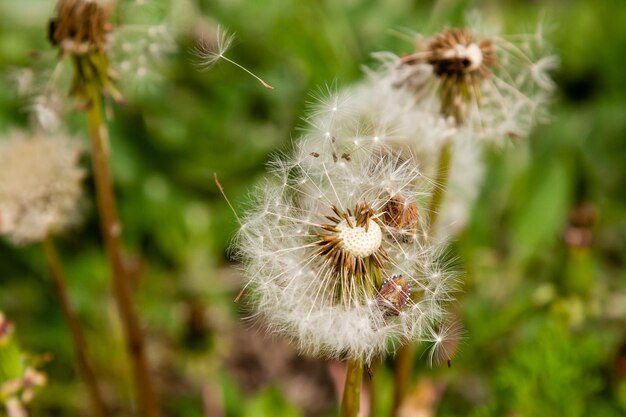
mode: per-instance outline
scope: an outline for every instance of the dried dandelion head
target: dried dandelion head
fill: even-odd
[[[420,340],[428,335],[428,330],[445,315],[443,305],[448,298],[453,282],[452,277],[437,265],[438,248],[425,240],[417,213],[429,196],[429,183],[421,174],[411,158],[387,152],[373,151],[334,161],[332,155],[309,153],[310,145],[305,138],[298,146],[294,157],[277,159],[272,166],[273,178],[257,191],[255,200],[243,223],[234,247],[244,266],[249,287],[254,290],[257,313],[270,328],[293,339],[303,352],[330,357],[349,357],[368,361],[399,344]]]
[[[480,83],[490,75],[491,69],[495,64],[496,60],[492,42],[489,38],[477,39],[468,28],[455,29],[447,29],[435,36],[428,44],[426,51],[419,53],[419,58],[412,56],[403,61],[408,64],[420,61],[429,63],[436,77],[440,79],[439,94],[441,105],[441,110],[444,116],[454,118],[458,124],[464,120],[464,107],[479,93]]]
[[[110,67],[107,46],[113,27],[108,21],[111,16],[116,5],[116,1],[98,0],[57,0],[57,16],[49,21],[49,41],[60,49],[60,59],[71,57],[74,68],[74,73],[70,92],[78,101],[79,107],[85,108],[91,105],[100,94],[104,94],[119,102],[123,101],[122,95],[114,85],[115,73]]]
[[[78,207],[81,194],[81,184],[85,171],[78,165],[80,149],[76,142],[62,136],[46,137],[39,135],[28,137],[25,133],[13,132],[7,138],[0,142],[0,233],[6,235],[16,244],[26,244],[43,240],[48,234],[60,232],[77,221]]]
[[[412,54],[399,58],[391,59],[387,56],[380,75],[390,77],[397,88],[406,89],[413,93],[417,105],[440,113],[444,118],[449,119],[458,127],[465,130],[464,135],[493,140],[508,138],[525,137],[534,125],[545,118],[545,106],[554,87],[548,72],[558,66],[558,58],[547,53],[548,48],[541,26],[535,33],[511,36],[491,34],[479,29],[481,23],[474,23],[465,28],[449,28],[429,37],[417,36],[417,50]]]
[[[104,52],[108,34],[114,29],[108,21],[115,5],[115,1],[93,0],[59,0],[57,4],[57,17],[50,20],[49,25],[49,39],[55,45],[59,45],[65,54],[84,54],[94,50]]]

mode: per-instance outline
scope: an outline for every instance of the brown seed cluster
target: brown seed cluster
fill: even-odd
[[[403,236],[409,237],[417,232],[419,221],[419,210],[417,206],[414,202],[407,202],[405,198],[399,195],[393,196],[395,197],[390,198],[385,207],[385,211],[383,217],[384,224],[391,228],[395,229],[402,232]]]
[[[403,275],[398,275],[384,281],[382,286],[376,298],[376,301],[379,307],[383,312],[385,316],[398,316],[409,300],[411,293],[409,282]]]
[[[104,51],[107,36],[112,30],[112,26],[108,21],[111,11],[98,1],[76,0],[60,0],[57,5],[57,18],[51,20],[49,24],[49,33],[50,41],[55,45],[61,45],[65,52],[74,53],[85,53],[93,50]]]
[[[349,228],[361,227],[367,232],[369,228],[370,221],[374,221],[376,224],[381,225],[379,220],[375,216],[375,212],[368,203],[356,203],[354,211],[348,210],[345,212],[333,205],[331,208],[336,216],[327,216],[325,217],[333,223],[319,225],[322,229],[331,233],[322,233],[318,234],[319,239],[316,243],[321,247],[319,254],[327,257],[328,261],[337,272],[343,276],[356,277],[362,277],[367,276],[370,262],[377,268],[382,268],[385,263],[389,259],[385,250],[382,245],[373,253],[369,256],[365,257],[356,256],[352,253],[345,249],[342,238],[340,236],[341,230],[337,227],[340,223],[345,222]]]

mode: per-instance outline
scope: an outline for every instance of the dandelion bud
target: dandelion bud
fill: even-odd
[[[79,201],[81,194],[81,184],[85,171],[78,165],[80,153],[79,146],[67,137],[45,137],[38,135],[31,138],[20,132],[12,132],[9,137],[0,143],[0,233],[7,235],[15,244],[26,244],[43,240],[49,234],[62,231],[77,221]]]

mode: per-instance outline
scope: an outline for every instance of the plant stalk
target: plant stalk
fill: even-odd
[[[430,237],[434,234],[439,212],[448,186],[449,178],[449,173],[453,149],[453,145],[449,139],[441,149],[438,159],[436,182],[432,197],[429,204],[428,211],[427,233]],[[411,342],[401,347],[398,352],[394,364],[394,393],[391,417],[397,416],[400,407],[408,389],[411,371],[413,369],[415,354],[415,347]]]
[[[448,140],[441,149],[438,160],[437,175],[432,197],[428,209],[428,224],[427,228],[429,236],[433,235],[441,206],[448,185],[450,164],[451,164],[452,154],[453,147],[451,141]]]
[[[347,363],[347,371],[341,407],[341,417],[358,417],[360,406],[361,389],[363,377],[363,364],[361,360],[349,359]]]
[[[46,260],[52,279],[54,288],[62,310],[63,314],[68,326],[77,359],[79,372],[87,387],[92,405],[92,415],[96,417],[103,417],[107,416],[107,411],[93,366],[88,353],[86,338],[81,328],[79,320],[70,300],[65,277],[59,256],[51,237],[47,236],[43,242],[43,246]]]
[[[121,224],[118,218],[117,210],[108,160],[109,154],[108,132],[102,118],[102,98],[99,85],[91,81],[88,85],[89,102],[87,112],[92,148],[92,158],[101,228],[104,238],[107,256],[112,270],[112,274],[114,294],[121,320],[127,349],[132,365],[133,376],[138,410],[138,414],[145,417],[159,417],[160,413],[151,376],[146,359],[144,338],[133,300],[131,282],[124,263],[121,241]]]

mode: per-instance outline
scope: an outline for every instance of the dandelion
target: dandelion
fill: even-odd
[[[49,24],[49,38],[52,43],[60,46],[64,54],[84,54],[93,50],[104,51],[108,35],[113,29],[108,20],[113,11],[116,1],[110,0],[59,0],[57,4],[57,18],[51,20]]]
[[[496,141],[511,137],[525,137],[536,123],[545,120],[545,107],[554,86],[547,72],[558,66],[558,58],[546,54],[546,44],[540,31],[530,35],[503,36],[487,34],[478,29],[464,27],[460,28],[449,28],[429,37],[416,36],[416,52],[402,57],[398,57],[384,63],[382,72],[393,78],[397,88],[405,88],[413,92],[417,104],[434,110],[436,107],[443,117],[452,121],[458,126],[471,129],[470,134],[478,138]]]
[[[0,233],[7,235],[16,245],[42,241],[49,235],[63,231],[78,221],[81,196],[82,192],[81,184],[85,174],[83,169],[79,166],[80,146],[73,140],[64,136],[45,137],[39,134],[29,138],[25,133],[15,131],[0,143]]]
[[[231,34],[225,29],[218,26],[214,41],[209,41],[206,37],[202,37],[194,49],[195,55],[199,58],[198,65],[203,68],[208,69],[215,65],[220,59],[224,60],[244,71],[261,83],[265,88],[272,89],[274,88],[259,77],[243,66],[236,62],[230,59],[224,55],[231,46],[235,38],[235,34]]]
[[[429,184],[422,176],[411,158],[372,151],[367,157],[334,163],[326,158],[311,156],[307,164],[286,158],[274,160],[272,167],[273,178],[260,188],[250,210],[244,219],[234,247],[244,266],[249,286],[254,291],[257,311],[271,329],[292,338],[304,353],[332,358],[349,358],[367,363],[396,346],[419,338],[444,315],[444,292],[433,292],[430,281],[435,269],[452,286],[451,275],[434,267],[440,250],[422,239],[422,224],[418,218],[419,206],[427,200]],[[303,143],[296,155],[309,145]]]
[[[108,23],[117,1],[60,0],[57,3],[57,16],[49,21],[49,38],[52,44],[58,47],[62,58],[71,57],[75,69],[72,82],[71,93],[78,100],[81,107],[86,107],[92,104],[93,97],[92,88],[96,88],[118,102],[123,102],[122,96],[114,84],[114,73],[111,69],[106,49],[110,33],[114,30],[113,25]]]

